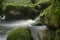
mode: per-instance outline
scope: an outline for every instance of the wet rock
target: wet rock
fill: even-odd
[[[17,28],[12,31],[8,36],[7,40],[33,40],[33,39],[28,28],[22,27],[18,28]]]
[[[47,28],[45,29],[41,29],[38,34],[39,38],[39,40],[55,40],[55,39],[56,33],[55,35],[56,31],[51,30]]]

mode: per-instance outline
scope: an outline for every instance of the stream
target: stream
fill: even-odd
[[[39,38],[37,34],[38,34],[38,31],[44,28],[46,28],[46,26],[33,26],[30,24],[35,24],[36,22],[36,20],[33,20],[29,19],[27,20],[17,20],[8,22],[6,21],[0,20],[0,26],[4,27],[4,28],[8,29],[12,30],[14,28],[18,27],[22,27],[26,26],[24,27],[30,26],[28,28],[30,29],[32,37],[35,39],[33,40],[39,40]],[[8,33],[4,34],[0,34],[0,40],[7,40]],[[9,31],[10,30],[8,30],[8,31]]]

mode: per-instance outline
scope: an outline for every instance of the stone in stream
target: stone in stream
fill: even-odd
[[[24,27],[19,27],[17,28],[12,30],[11,34],[10,32],[7,38],[7,40],[33,40],[33,39],[28,28]]]
[[[41,40],[38,38],[43,36],[39,33],[43,33],[41,31],[45,30],[44,31],[48,28],[47,27],[42,25],[36,24],[33,26],[34,25],[29,25],[29,28],[31,32],[32,36],[34,39],[35,40]],[[37,26],[36,27],[36,25],[37,25]],[[40,35],[39,36],[39,34],[40,34]]]

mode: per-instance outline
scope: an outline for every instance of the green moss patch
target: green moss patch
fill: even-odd
[[[18,28],[13,30],[8,36],[7,40],[33,40],[33,39],[28,28],[22,27],[23,28]]]

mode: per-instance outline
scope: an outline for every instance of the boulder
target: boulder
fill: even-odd
[[[33,40],[33,39],[28,28],[24,27],[19,27],[21,28],[17,28],[13,30],[11,31],[13,32],[9,33],[9,34],[7,38],[7,40]]]
[[[35,3],[32,3],[32,0],[4,0],[2,4],[3,6],[2,6],[2,9],[3,9],[2,14],[6,16],[6,20],[12,20],[13,19],[16,20],[16,19],[35,19],[40,14],[40,12],[48,6],[50,5],[49,0],[43,2],[42,0],[35,0]],[[46,4],[47,4],[47,5]],[[41,5],[41,6],[40,6]],[[46,6],[45,6],[46,5]]]
[[[59,20],[60,20],[59,16],[60,18],[60,10],[59,12],[60,8],[60,7],[59,3],[60,5],[59,1],[52,0],[54,1],[52,2],[51,0],[51,6],[49,6],[43,13],[42,12],[40,16],[41,18],[41,23],[42,23],[48,26],[52,26],[58,28],[60,25],[59,26],[60,22]]]

